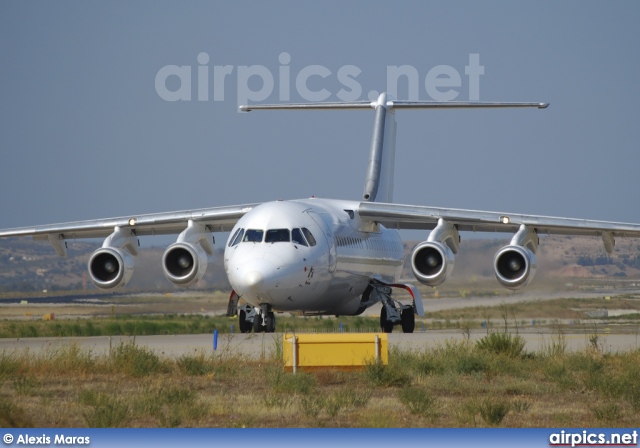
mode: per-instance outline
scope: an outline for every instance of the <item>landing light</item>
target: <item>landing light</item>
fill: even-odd
[[[136,219],[134,218],[130,218],[128,222],[129,226],[135,226],[136,224]]]
[[[503,224],[509,224],[510,222],[510,218],[507,216],[502,216],[501,215],[500,220]]]

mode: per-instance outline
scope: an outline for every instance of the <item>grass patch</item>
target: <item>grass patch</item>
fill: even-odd
[[[517,357],[522,355],[526,341],[521,336],[516,334],[514,335],[505,331],[503,332],[491,332],[481,339],[476,342],[476,347],[481,350],[483,350],[500,355],[505,355],[509,357]]]
[[[141,377],[158,373],[166,370],[166,366],[161,361],[159,357],[153,352],[147,348],[138,346],[133,343],[121,343],[112,350],[110,357],[111,364],[114,371],[121,372],[136,377]]]
[[[590,350],[574,353],[542,351],[512,357],[513,350],[490,350],[472,342],[448,342],[420,350],[390,350],[389,365],[371,364],[359,372],[326,371],[293,375],[284,371],[281,361],[270,357],[255,359],[229,355],[222,357],[202,353],[187,355],[174,359],[160,357],[147,349],[131,344],[116,345],[109,354],[100,355],[75,347],[38,352],[16,351],[0,353],[0,424],[5,426],[68,427],[231,427],[246,426],[269,427],[386,427],[564,426],[589,427],[607,425],[626,427],[636,426],[640,403],[640,351],[604,354]]]
[[[126,422],[130,414],[129,404],[124,399],[108,393],[91,391],[84,391],[80,393],[80,402],[91,408],[83,413],[84,419],[88,427],[97,428],[109,428],[126,426]]]
[[[309,395],[315,388],[316,384],[316,380],[314,375],[307,373],[299,373],[295,375],[290,373],[284,372],[281,367],[272,367],[266,370],[267,375],[266,375],[268,383],[274,392],[283,393]]]
[[[510,410],[510,405],[506,400],[491,398],[487,398],[481,402],[478,408],[478,411],[485,423],[491,426],[496,426],[500,425]]]
[[[184,355],[178,358],[176,362],[181,371],[190,376],[196,376],[205,375],[215,371],[215,365],[212,359],[207,359],[203,353],[196,355]]]
[[[403,405],[408,409],[410,413],[425,416],[434,414],[434,407],[435,401],[432,395],[428,391],[421,387],[405,387],[400,390],[398,396]]]

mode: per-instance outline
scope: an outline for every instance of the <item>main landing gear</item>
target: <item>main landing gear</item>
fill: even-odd
[[[363,303],[367,306],[378,301],[382,303],[380,315],[380,327],[383,332],[388,333],[392,333],[394,325],[400,325],[404,333],[413,333],[415,328],[415,297],[414,300],[414,305],[404,305],[394,300],[391,295],[392,291],[391,286],[378,282],[372,282],[363,295]],[[404,285],[393,285],[402,287]]]
[[[415,314],[412,306],[408,305],[399,305],[403,308],[398,309],[395,304],[396,303],[387,304],[383,302],[380,315],[380,326],[382,331],[386,333],[392,333],[394,325],[400,324],[402,329],[403,333],[413,333],[415,328]]]

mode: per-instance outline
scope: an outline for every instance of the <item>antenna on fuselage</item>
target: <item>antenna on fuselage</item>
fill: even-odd
[[[394,109],[480,108],[525,107],[547,108],[550,103],[488,102],[441,102],[419,101],[396,101],[388,100],[386,93],[381,93],[376,101],[371,102],[366,101],[335,103],[330,102],[310,103],[293,103],[254,105],[240,105],[240,111],[247,112],[254,110],[275,110],[298,109],[316,110],[321,109],[337,110],[352,109],[375,109],[373,133],[363,195],[363,200],[369,202],[392,202],[395,153],[396,124]]]

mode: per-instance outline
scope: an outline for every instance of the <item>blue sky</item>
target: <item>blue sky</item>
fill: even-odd
[[[479,80],[480,101],[549,101],[547,110],[398,111],[395,202],[640,223],[638,168],[640,164],[638,112],[640,101],[640,34],[637,25],[639,2],[473,2],[284,1],[206,2],[53,2],[7,1],[0,3],[0,228],[314,196],[359,200],[362,191],[373,122],[373,111],[237,112],[240,67],[262,66],[275,76],[275,90],[264,102],[278,102],[282,52],[289,55],[291,101],[304,101],[295,89],[295,78],[305,67],[316,65],[328,68],[330,76],[309,78],[308,87],[330,91],[332,101],[342,86],[336,75],[342,66],[355,66],[361,71],[356,79],[365,100],[368,91],[386,89],[388,66],[410,65],[419,73],[419,99],[430,100],[423,81],[432,68],[447,64],[462,75],[457,100],[469,100],[469,83],[464,71],[471,54],[478,54],[484,73]],[[167,65],[192,66],[192,101],[166,101],[159,95],[154,82],[159,71]],[[225,79],[224,101],[198,101],[197,56],[203,52],[209,55],[207,83],[212,97],[214,66],[232,66],[231,74]],[[166,82],[168,89],[179,88],[176,76]],[[257,91],[262,83],[254,77],[247,85]],[[399,98],[407,97],[406,84],[400,84]]]

